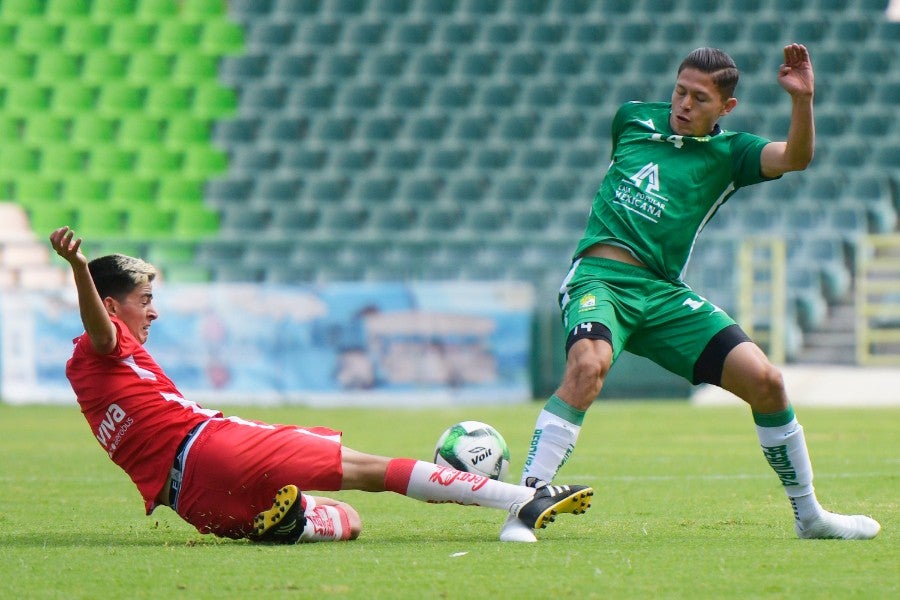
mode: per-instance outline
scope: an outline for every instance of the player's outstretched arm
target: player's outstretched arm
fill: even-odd
[[[761,166],[763,174],[768,177],[777,177],[788,171],[804,170],[813,159],[815,140],[815,133],[813,113],[814,75],[809,53],[806,47],[800,44],[791,44],[784,47],[784,61],[779,70],[778,81],[782,88],[790,95],[792,104],[791,120],[786,142],[772,142],[764,147],[761,158]]]
[[[96,351],[101,354],[107,354],[115,348],[117,341],[116,330],[97,291],[90,274],[87,259],[81,251],[82,238],[74,238],[74,231],[64,226],[54,231],[50,236],[50,242],[55,252],[70,264],[77,290],[81,319]]]

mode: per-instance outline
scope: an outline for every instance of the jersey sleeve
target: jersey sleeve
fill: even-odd
[[[742,132],[733,134],[731,141],[731,147],[735,185],[739,188],[778,178],[769,178],[762,175],[761,168],[761,155],[763,148],[771,141],[765,138],[751,134]]]

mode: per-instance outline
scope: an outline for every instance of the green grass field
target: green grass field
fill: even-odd
[[[575,454],[557,481],[592,484],[596,491],[592,509],[584,516],[564,515],[540,534],[538,544],[502,544],[496,539],[504,514],[489,509],[420,503],[392,494],[338,493],[359,509],[366,526],[360,539],[350,543],[273,547],[202,536],[164,507],[145,518],[139,494],[124,474],[105,457],[76,408],[0,406],[2,465],[0,485],[0,597],[7,598],[489,598],[837,598],[897,598],[898,592],[898,432],[900,409],[800,409],[797,415],[805,426],[816,473],[817,492],[824,506],[840,511],[869,513],[882,522],[883,532],[871,542],[803,541],[794,538],[790,508],[777,481],[761,456],[747,408],[696,408],[683,403],[599,403],[589,413]],[[343,429],[347,446],[375,453],[428,459],[434,442],[445,426],[462,419],[479,419],[495,425],[506,437],[512,452],[511,477],[517,477],[539,404],[511,407],[477,407],[420,411],[227,408],[226,413],[278,422],[327,425]]]

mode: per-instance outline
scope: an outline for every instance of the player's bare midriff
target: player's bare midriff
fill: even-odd
[[[631,254],[628,250],[614,245],[600,243],[591,246],[584,251],[581,256],[586,257],[595,257],[613,260],[640,267],[647,268],[643,263]]]

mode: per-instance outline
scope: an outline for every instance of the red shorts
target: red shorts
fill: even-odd
[[[341,432],[322,427],[307,428],[283,425],[271,425],[232,417],[211,419],[190,445],[184,465],[182,484],[177,503],[177,513],[201,532],[232,538],[241,538],[252,532],[253,517],[261,511],[270,508],[276,492],[286,484],[295,484],[304,492],[308,490],[332,491],[340,489],[342,481]]]

